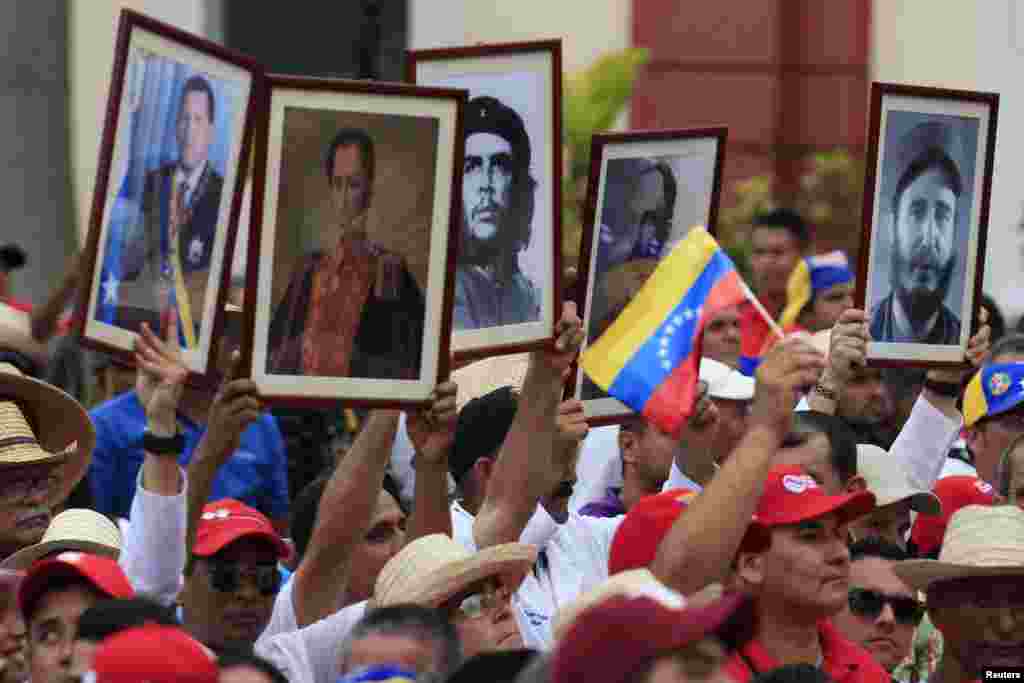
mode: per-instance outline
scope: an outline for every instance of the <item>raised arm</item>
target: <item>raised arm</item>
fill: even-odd
[[[554,466],[556,455],[561,452],[556,417],[565,377],[582,341],[582,326],[573,302],[564,303],[563,313],[556,330],[557,335],[553,350],[536,351],[532,354],[511,428],[502,445],[487,487],[486,496],[474,521],[474,539],[479,549],[499,544],[517,541],[536,510],[538,501],[558,483],[562,468]]]
[[[691,594],[725,577],[756,509],[768,471],[791,426],[793,409],[802,391],[816,382],[823,368],[821,354],[799,339],[788,339],[773,347],[757,370],[756,391],[745,436],[702,493],[690,503],[685,513],[680,516],[661,544],[651,570],[665,584],[683,594]]]
[[[319,504],[316,523],[306,552],[294,575],[293,606],[298,626],[302,627],[333,614],[344,607],[352,550],[366,534],[375,512],[400,415],[398,410],[375,410],[370,416],[355,442],[337,466],[325,488]]]
[[[155,446],[144,450],[144,459],[131,508],[130,523],[125,534],[119,561],[137,592],[149,594],[163,604],[172,604],[178,593],[186,558],[186,510],[185,479],[178,460],[182,450],[169,444],[165,447]],[[146,431],[156,438],[173,439],[178,433],[177,409],[188,373],[177,344],[177,324],[175,320],[168,326],[166,340],[160,340],[145,323],[134,348],[137,368],[136,393],[146,412]]]
[[[80,279],[80,271],[81,253],[75,255],[64,277],[58,287],[50,295],[43,305],[33,309],[31,317],[31,333],[33,338],[40,342],[45,342],[54,334],[59,317],[74,296]]]

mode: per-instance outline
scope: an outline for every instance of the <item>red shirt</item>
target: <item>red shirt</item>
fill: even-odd
[[[818,630],[823,652],[823,669],[835,683],[891,683],[891,677],[863,648],[842,636],[827,619],[818,623]],[[758,673],[765,673],[781,665],[764,647],[757,639],[751,641],[738,653],[733,655],[725,664],[725,671],[731,679],[737,683],[748,683],[752,677],[750,666],[754,667]]]

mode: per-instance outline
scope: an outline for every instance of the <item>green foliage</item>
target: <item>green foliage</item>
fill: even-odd
[[[629,101],[639,69],[650,59],[648,49],[631,48],[603,56],[583,71],[565,78],[562,97],[564,150],[564,166],[562,187],[563,201],[563,262],[566,267],[576,268],[582,233],[582,212],[589,172],[591,139],[594,133],[611,129]]]

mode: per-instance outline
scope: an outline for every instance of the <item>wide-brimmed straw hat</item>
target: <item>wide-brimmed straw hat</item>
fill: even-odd
[[[432,608],[439,608],[451,599],[479,582],[492,577],[500,578],[503,585],[511,590],[516,590],[536,560],[537,551],[535,546],[518,543],[501,544],[471,554],[447,535],[433,534],[418,539],[407,545],[383,567],[376,582],[373,603],[378,607],[410,603]]]
[[[969,505],[956,512],[951,519],[945,535],[938,560],[923,559],[903,561],[894,565],[895,572],[908,586],[916,590],[925,590],[934,582],[947,579],[1012,575],[1020,575],[1024,581],[1024,511],[1016,506],[991,506]]]
[[[39,543],[27,547],[9,556],[0,563],[0,569],[26,570],[36,561],[48,555],[64,551],[78,551],[118,559],[121,546],[121,533],[117,526],[104,515],[88,509],[71,508],[54,517]]]
[[[96,439],[95,429],[85,409],[72,397],[51,384],[26,376],[12,364],[0,362],[0,467],[15,465],[19,466],[64,461],[59,486],[54,490],[49,504],[54,505],[64,501],[86,472]]]
[[[556,642],[562,638],[580,615],[588,609],[613,597],[649,597],[665,607],[673,609],[681,609],[687,605],[686,598],[666,586],[653,575],[647,568],[624,571],[612,576],[559,609],[554,616],[552,631]]]

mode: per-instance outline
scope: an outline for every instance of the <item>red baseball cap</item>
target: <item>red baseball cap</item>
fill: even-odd
[[[994,504],[995,491],[992,485],[976,476],[970,475],[959,475],[940,478],[935,485],[933,491],[941,501],[942,513],[938,515],[917,515],[911,533],[911,541],[914,545],[919,556],[931,555],[940,548],[948,523],[955,512],[969,505],[977,505],[990,506]]]
[[[685,488],[678,488],[642,498],[628,512],[614,535],[609,554],[609,576],[632,569],[648,568],[655,558],[659,546],[678,518],[699,493]],[[749,547],[755,552],[762,550],[770,543],[770,534],[761,524],[751,523],[743,542],[744,547]]]
[[[91,671],[82,679],[94,683],[136,683],[143,680],[152,683],[217,683],[219,675],[215,654],[180,628],[150,624],[121,631],[105,639],[95,652]]]
[[[775,465],[769,472],[754,518],[766,527],[796,524],[804,521],[818,518],[834,512],[842,522],[848,522],[872,511],[875,506],[875,495],[867,491],[832,496],[828,495],[812,476],[798,465]]]
[[[203,509],[197,529],[193,554],[200,557],[212,556],[233,542],[243,538],[261,538],[272,544],[277,552],[279,559],[286,559],[290,554],[290,549],[277,532],[267,517],[258,511],[234,499],[226,498],[207,504]]]
[[[124,572],[115,560],[106,557],[73,551],[65,551],[51,558],[41,560],[31,565],[19,587],[18,602],[23,616],[27,619],[31,616],[39,600],[51,585],[53,580],[61,577],[82,579],[108,598],[123,599],[134,597],[135,592]]]
[[[736,648],[749,639],[754,619],[750,599],[739,593],[731,593],[705,606],[686,609],[672,609],[647,596],[631,597],[615,596],[588,609],[575,619],[565,637],[561,639],[553,654],[552,683],[574,683],[581,680],[590,683],[624,683],[631,680],[636,671],[659,656],[670,653],[711,635],[719,638],[728,649]]]

